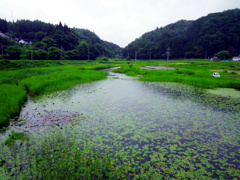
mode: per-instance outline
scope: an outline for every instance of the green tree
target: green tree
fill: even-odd
[[[58,47],[57,43],[58,42],[54,40],[54,39],[50,37],[46,37],[44,38],[43,38],[42,42],[46,44],[47,46],[47,48],[52,47]]]
[[[8,24],[6,20],[0,19],[0,30],[3,34],[4,33],[8,32]]]
[[[34,37],[35,35],[35,40],[40,41],[42,41],[43,38],[46,37],[47,33],[45,32],[40,31],[36,33],[35,33]]]
[[[48,58],[48,52],[44,50],[40,49],[36,50],[34,50],[33,53],[33,59],[38,60],[47,60]]]
[[[225,50],[221,50],[223,51],[219,51],[219,52],[215,54],[216,56],[223,60],[229,58],[230,56],[230,52]]]
[[[131,58],[129,57],[126,58],[127,61],[131,61]]]
[[[8,55],[8,58],[11,59],[20,59],[21,52],[22,50],[20,46],[10,46],[5,49],[5,50]]]
[[[43,42],[37,42],[33,44],[35,50],[36,49],[46,49],[47,48],[47,44]]]
[[[69,60],[80,60],[79,51],[76,49],[69,51],[65,51],[65,58]]]
[[[50,60],[60,60],[61,50],[61,49],[55,47],[52,47],[48,48],[48,55],[49,53],[48,58]]]
[[[31,59],[31,56],[32,46],[28,44],[24,45],[22,47],[21,56],[20,54],[21,59]]]
[[[102,57],[101,60],[101,61],[105,61],[105,62],[110,60],[106,57]]]

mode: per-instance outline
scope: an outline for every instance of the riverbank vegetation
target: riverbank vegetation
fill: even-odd
[[[236,179],[240,177],[239,164],[238,138],[239,134],[238,122],[239,112],[239,100],[234,101],[229,98],[218,99],[214,96],[207,96],[200,90],[193,91],[194,87],[185,88],[184,84],[204,88],[231,87],[239,90],[239,62],[211,62],[207,60],[170,60],[168,66],[176,70],[164,70],[144,69],[145,66],[167,66],[167,61],[153,60],[149,61],[137,60],[136,65],[134,61],[109,59],[109,61],[59,61],[52,64],[44,61],[37,63],[32,67],[32,61],[26,61],[26,68],[23,61],[9,61],[13,64],[0,72],[0,94],[3,99],[0,109],[0,125],[6,125],[10,117],[19,113],[21,106],[28,95],[34,98],[58,90],[68,89],[78,84],[90,82],[106,78],[107,74],[101,71],[92,71],[106,68],[120,66],[116,71],[131,76],[139,77],[139,80],[155,82],[178,82],[183,84],[166,84],[160,85],[156,83],[155,88],[159,87],[162,93],[170,94],[179,100],[181,105],[186,101],[194,99],[194,101],[204,106],[204,113],[198,113],[198,108],[194,115],[189,114],[185,117],[180,117],[177,110],[184,107],[167,107],[168,111],[161,113],[161,120],[155,115],[160,111],[156,104],[151,107],[146,115],[139,112],[128,114],[124,111],[124,120],[118,113],[110,119],[101,119],[101,123],[96,126],[95,122],[88,121],[85,125],[81,124],[81,132],[75,124],[63,126],[53,125],[48,133],[36,135],[26,132],[10,132],[0,136],[0,172],[2,179],[28,179],[67,179],[71,178],[76,179],[159,179],[163,178],[188,179],[214,179],[219,178]],[[216,117],[206,119],[212,112],[213,108],[224,111],[231,111],[230,115],[224,113],[227,122],[215,121],[223,116],[216,113]],[[220,72],[221,77],[217,78],[210,76],[215,71]],[[111,121],[110,129],[103,129]],[[91,115],[97,116],[103,112],[96,112]],[[144,97],[137,102],[144,104]],[[115,107],[108,107],[113,112]],[[225,106],[231,106],[237,104],[234,108]],[[18,63],[22,65],[17,69]],[[186,89],[185,93],[180,89]],[[166,118],[170,114],[170,118]]]
[[[96,61],[48,61],[12,60],[6,60],[0,61],[0,68],[5,70],[0,71],[0,86],[2,87],[0,91],[2,97],[6,97],[1,101],[0,112],[0,125],[6,124],[11,116],[19,112],[20,108],[27,96],[27,92],[31,96],[37,96],[57,90],[62,90],[72,87],[77,84],[85,83],[106,78],[106,74],[98,71],[90,71],[93,70],[102,69],[117,66],[122,66],[114,72],[126,73],[127,75],[134,76],[141,75],[138,80],[156,82],[175,82],[182,83],[197,87],[210,89],[219,88],[231,88],[240,89],[240,84],[239,75],[240,67],[239,62],[234,62],[230,61],[224,62],[212,62],[208,60],[172,60],[168,62],[169,67],[175,68],[175,70],[164,70],[144,69],[141,67],[150,66],[167,66],[167,61],[155,60],[148,61],[142,60],[137,60],[137,66],[133,60],[124,60],[116,61],[112,59],[109,61],[102,61],[101,58]],[[220,72],[222,78],[216,78],[211,75],[215,71]]]
[[[142,68],[148,66],[162,66],[166,67],[166,61],[152,61],[137,61],[137,66],[131,64],[129,65],[125,65],[120,68],[115,70],[115,72],[126,73],[127,75],[134,76],[141,75],[138,79],[143,81],[160,82],[175,82],[182,83],[197,87],[209,89],[220,88],[231,88],[240,89],[240,82],[239,78],[240,70],[240,66],[239,62],[229,62],[231,61],[223,62],[211,62],[208,60],[183,60],[179,61],[175,60],[169,61],[169,67],[176,69],[162,70],[157,70],[153,68]],[[217,78],[212,76],[213,72],[220,72],[222,78]]]
[[[57,63],[50,64],[49,61],[37,63],[39,67],[31,68],[23,68],[25,67],[29,67],[29,62],[31,65],[31,61],[29,61],[24,64],[25,61],[15,62],[16,61],[9,62],[13,64],[8,66],[11,69],[15,69],[22,65],[23,69],[17,70],[8,70],[0,71],[0,94],[2,98],[0,105],[0,126],[4,125],[8,122],[10,117],[19,113],[21,105],[22,105],[27,97],[27,94],[33,97],[41,95],[55,91],[70,88],[78,84],[86,83],[106,78],[107,74],[103,72],[99,71],[93,71],[94,69],[98,69],[109,68],[110,66],[102,64],[94,64],[86,63],[85,66],[67,65],[60,65]],[[43,67],[45,66],[51,66],[49,67]]]

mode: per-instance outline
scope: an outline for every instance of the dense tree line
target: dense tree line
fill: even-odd
[[[211,57],[223,50],[230,52],[229,56],[235,56],[240,54],[240,9],[233,9],[235,10],[230,10],[219,13],[214,13],[198,19],[195,21],[191,21],[181,20],[175,23],[166,26],[162,28],[157,28],[150,32],[146,33],[131,43],[123,49],[123,56],[128,57],[135,58],[135,52],[137,52],[137,57],[143,59],[153,59],[166,58],[166,53],[168,46],[170,49],[170,56],[173,58],[206,58]]]
[[[93,60],[102,55],[109,57],[114,57],[117,53],[121,52],[121,48],[115,44],[109,43],[100,39],[96,34],[86,29],[70,28],[65,24],[63,26],[61,22],[57,25],[55,25],[48,23],[42,22],[38,20],[33,21],[27,20],[19,20],[16,22],[7,22],[6,20],[0,19],[0,31],[8,35],[10,39],[0,37],[1,53],[5,56],[1,58],[18,59],[44,59],[57,60],[61,59],[78,60],[86,60],[88,59]],[[31,44],[22,44],[18,41],[22,39],[27,42],[31,42]]]

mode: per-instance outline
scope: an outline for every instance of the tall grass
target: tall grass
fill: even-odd
[[[55,66],[62,65],[65,64],[61,61],[57,60],[33,60],[35,61],[27,60],[0,60],[0,70],[13,69],[20,69],[36,67],[44,67]]]
[[[15,114],[18,114],[20,110],[20,107],[24,102],[26,98],[26,92],[24,88],[20,86],[18,86],[14,84],[0,84],[0,98],[1,96],[0,105],[0,126],[2,126],[8,123],[10,117]]]
[[[1,99],[0,104],[0,127],[7,124],[11,116],[19,113],[21,105],[23,105],[28,92],[30,96],[37,96],[42,95],[45,93],[50,93],[54,91],[67,89],[72,87],[78,84],[87,83],[94,81],[101,80],[106,78],[107,74],[103,72],[99,71],[87,70],[81,70],[86,68],[91,69],[101,69],[107,66],[106,65],[82,66],[73,66],[66,65],[62,66],[45,67],[37,68],[32,68],[16,70],[10,70],[0,71],[0,95]]]
[[[126,75],[134,76],[139,75],[143,75],[139,77],[139,80],[143,81],[158,82],[176,82],[186,84],[197,87],[209,89],[218,88],[233,88],[240,89],[240,81],[236,79],[223,77],[219,78],[216,78],[212,76],[212,72],[208,71],[204,69],[200,69],[200,70],[196,68],[191,70],[159,70],[146,70],[139,67],[134,66],[130,65],[126,65],[114,71],[116,72],[125,73],[126,73]]]
[[[30,95],[31,96],[37,96],[42,95],[45,93],[50,93],[57,90],[62,90],[73,87],[74,86],[78,84],[88,83],[93,81],[100,80],[106,78],[106,73],[100,71],[80,70],[72,69],[74,70],[63,70],[58,72],[54,72],[49,74],[37,76],[30,77],[25,79],[20,82],[20,85],[22,85],[26,88]]]

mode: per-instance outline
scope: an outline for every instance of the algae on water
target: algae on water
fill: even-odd
[[[218,88],[216,89],[208,89],[207,92],[217,95],[224,97],[239,98],[240,98],[240,91],[232,88]]]

